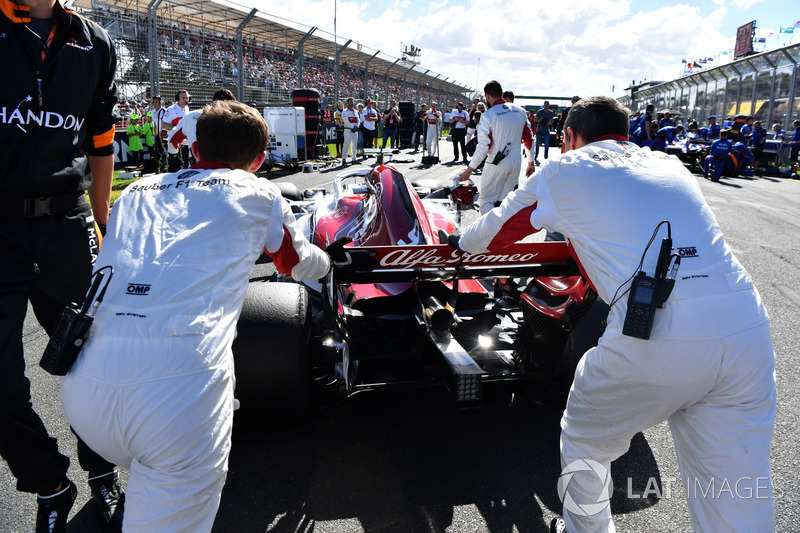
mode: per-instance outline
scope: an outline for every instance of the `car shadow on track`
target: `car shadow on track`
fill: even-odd
[[[213,532],[324,531],[408,532],[457,530],[547,532],[549,517],[562,511],[556,487],[561,468],[559,456],[560,410],[525,398],[512,405],[487,405],[476,411],[456,412],[442,392],[417,390],[385,392],[352,398],[335,413],[299,428],[235,432],[229,474]],[[657,465],[646,439],[640,434],[633,439],[631,450],[612,465],[614,492],[611,510],[618,515],[655,504],[656,499],[626,497],[633,490],[642,495],[647,479],[660,483]],[[629,486],[628,477],[641,481]],[[455,509],[467,506],[474,510]]]

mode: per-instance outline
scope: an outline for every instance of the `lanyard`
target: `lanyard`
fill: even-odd
[[[45,61],[45,60],[56,33],[58,21],[56,17],[47,37],[42,44],[40,55],[43,66]],[[42,79],[41,69],[37,69],[36,77],[38,96],[38,103],[41,108],[43,106]],[[35,33],[31,29],[31,33]]]
[[[47,38],[42,45],[41,56],[42,63],[44,63],[48,52],[54,38],[56,32],[58,21],[59,20],[55,19],[52,28],[51,28]]]

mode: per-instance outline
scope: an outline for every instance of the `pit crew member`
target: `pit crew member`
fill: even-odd
[[[763,128],[760,121],[755,121],[753,124],[753,129],[751,137],[751,141],[753,150],[752,150],[754,158],[753,166],[754,172],[758,170],[761,157],[767,138],[767,132],[765,128]]]
[[[677,136],[684,132],[683,126],[666,126],[659,128],[656,134],[656,141],[654,149],[662,152],[666,150],[666,146],[671,145]]]
[[[187,112],[175,125],[168,133],[168,142],[171,146],[172,151],[175,153],[184,145],[191,147],[197,140],[196,128],[197,120],[202,113],[204,109],[195,110]],[[237,100],[230,90],[224,88],[215,92],[211,102],[221,100],[233,101]]]
[[[144,178],[128,186],[116,202],[108,226],[108,236],[96,263],[114,269],[103,303],[97,312],[90,336],[69,373],[61,380],[64,409],[76,432],[105,456],[130,470],[124,525],[124,532],[204,532],[212,528],[226,476],[234,405],[234,379],[231,347],[250,272],[262,249],[272,256],[277,269],[298,279],[317,278],[326,274],[331,263],[326,253],[308,242],[296,225],[293,213],[275,186],[251,173],[262,165],[269,136],[266,124],[257,110],[238,102],[218,101],[207,107],[197,122],[198,141],[192,147],[198,163],[183,171]]]
[[[357,147],[358,133],[361,123],[361,119],[359,113],[354,107],[354,98],[347,98],[346,103],[346,107],[341,113],[342,118],[344,125],[344,140],[342,152],[342,166],[347,166],[347,161],[348,149],[350,153],[352,164],[357,164]]]
[[[443,120],[441,112],[438,111],[438,102],[432,102],[430,108],[425,114],[423,118],[426,126],[426,137],[425,141],[429,157],[433,155],[439,157],[438,146],[438,140],[441,133],[442,124]]]
[[[718,139],[720,135],[721,130],[721,126],[716,122],[716,116],[713,115],[708,117],[708,127],[707,125],[708,131],[707,138],[713,140]]]
[[[162,121],[162,127],[169,133],[180,121],[188,111],[188,107],[191,97],[187,90],[180,90],[175,95],[176,101],[165,112]],[[168,172],[174,172],[188,166],[189,154],[189,148],[187,143],[182,143],[177,149],[167,141],[168,161]]]
[[[743,142],[739,141],[734,144],[725,161],[725,174],[727,175],[736,176],[742,173],[744,169],[745,169],[753,163],[754,157],[752,153],[749,149]]]
[[[490,107],[481,116],[477,131],[477,146],[467,167],[459,176],[459,181],[467,181],[474,170],[486,159],[486,164],[483,171],[479,187],[480,193],[480,209],[482,214],[489,211],[506,197],[518,184],[521,167],[521,151],[519,144],[526,129],[530,137],[527,115],[523,108],[507,102],[502,98],[502,85],[493,79],[484,86],[485,97]],[[525,173],[526,177],[533,173],[535,156],[530,144],[526,144],[528,151],[528,163]]]
[[[609,97],[584,98],[572,107],[565,129],[571,151],[547,165],[495,208],[457,236],[450,235],[450,243],[470,253],[494,253],[540,229],[563,233],[582,271],[610,307],[605,331],[597,346],[589,350],[579,363],[561,423],[561,466],[573,474],[566,489],[574,504],[597,513],[577,513],[564,506],[567,533],[615,531],[609,506],[597,503],[609,500],[608,485],[596,474],[627,451],[634,435],[665,420],[669,421],[683,478],[704,487],[738,483],[737,491],[686,491],[694,532],[747,531],[775,531],[775,513],[770,470],[770,450],[776,405],[775,362],[768,316],[750,276],[733,255],[694,177],[676,157],[640,148],[627,141],[628,116],[625,108]],[[649,340],[622,334],[631,280],[639,270],[654,274],[659,249],[645,251],[661,225],[660,234],[670,233],[675,253],[683,257],[670,295],[655,313]],[[596,471],[573,467],[579,462],[596,465]]]
[[[714,162],[714,175],[711,181],[718,181],[724,172],[725,161],[734,144],[727,138],[728,134],[727,130],[722,130],[719,135],[720,138],[712,142],[709,148],[708,154],[705,158],[704,163],[704,176],[708,178],[710,165]]]
[[[17,481],[17,490],[39,494],[36,531],[63,532],[78,490],[67,477],[69,458],[59,452],[56,439],[51,437],[31,404],[30,382],[26,379],[22,337],[23,326],[29,302],[42,328],[50,335],[65,305],[82,299],[87,290],[99,239],[95,223],[104,228],[108,218],[114,157],[114,124],[119,120],[115,82],[116,54],[108,34],[99,26],[53,0],[15,2],[11,0],[0,0],[0,54],[4,70],[9,74],[0,91],[0,257],[0,453]],[[78,440],[78,456],[81,467],[89,473],[91,492],[105,520],[121,518],[122,499],[113,466]],[[91,210],[84,194],[88,188]]]

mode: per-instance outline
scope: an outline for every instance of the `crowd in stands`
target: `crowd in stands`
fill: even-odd
[[[206,29],[158,18],[158,54],[162,68],[175,69],[185,73],[185,79],[165,80],[163,74],[160,81],[185,86],[200,84],[213,87],[236,84],[239,76],[236,43],[234,36],[207,31]],[[304,57],[302,81],[298,79],[297,50],[278,49],[251,38],[244,38],[243,43],[242,71],[246,86],[266,89],[265,102],[287,101],[291,96],[291,91],[297,88],[314,88],[325,97],[323,105],[331,110],[335,103],[329,97],[335,93],[335,76],[334,63],[330,58]],[[120,45],[128,49],[117,53],[126,72],[146,72],[146,66],[130,64],[149,57],[146,18],[123,10],[107,8],[99,4],[89,16],[105,27]],[[339,98],[350,97],[362,100],[369,98],[386,102],[387,88],[385,73],[370,73],[367,78],[367,90],[365,95],[364,86],[365,72],[363,67],[341,63],[339,75]],[[416,75],[412,81],[390,78],[387,93],[401,101],[416,101],[420,99],[442,99],[435,85],[432,94],[428,87],[421,88],[418,96]],[[452,99],[454,104],[459,95],[446,95],[444,100]],[[136,80],[122,79],[135,86]]]

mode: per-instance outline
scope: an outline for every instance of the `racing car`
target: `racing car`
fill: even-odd
[[[707,154],[711,142],[700,135],[690,132],[687,134],[678,136],[673,144],[666,146],[665,153],[677,156],[691,172],[703,172],[703,161]]]
[[[455,194],[455,189],[423,187],[406,179],[395,167],[380,164],[371,169],[350,170],[335,177],[332,190],[283,191],[309,240],[324,249],[345,236],[353,241],[341,248],[342,254],[324,279],[297,282],[276,273],[251,279],[242,310],[233,347],[240,414],[291,421],[322,412],[355,395],[388,388],[446,387],[456,409],[478,408],[485,399],[511,401],[520,391],[534,390],[549,398],[565,398],[580,356],[598,341],[608,309],[578,270],[563,239],[517,243],[495,254],[468,254],[442,243],[445,236],[457,229],[466,207],[461,201],[473,195]],[[517,280],[519,291],[499,289],[496,279]]]

